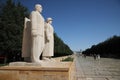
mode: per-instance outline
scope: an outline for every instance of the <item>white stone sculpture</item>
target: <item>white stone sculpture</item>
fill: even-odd
[[[45,60],[51,60],[48,58],[51,58],[54,54],[54,30],[52,24],[51,26],[52,22],[52,18],[47,18],[45,25],[45,45],[44,50],[42,56],[44,61]]]
[[[40,14],[42,11],[42,6],[40,4],[36,4],[35,7],[35,11],[32,11],[30,17],[30,26],[29,24],[30,30],[30,38],[26,37],[29,33],[28,33],[24,31],[24,33],[28,34],[27,35],[23,37],[23,46],[21,47],[23,47],[22,50],[23,48],[22,53],[23,55],[22,56],[26,58],[29,58],[30,56],[30,60],[33,62],[37,63],[41,63],[42,62],[39,58],[43,51],[45,43],[44,45],[44,43],[45,39],[44,41],[44,19],[42,15]],[[25,43],[24,41],[26,41],[27,39],[28,43]],[[28,44],[29,43],[31,44]]]
[[[30,62],[31,52],[31,26],[30,19],[29,19],[25,17],[24,24],[23,36],[22,49],[22,57],[23,57],[25,61]]]

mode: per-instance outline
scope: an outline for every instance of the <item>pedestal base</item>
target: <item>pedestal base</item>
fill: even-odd
[[[6,66],[0,67],[0,80],[71,80],[70,77],[72,62],[54,62],[52,63],[52,62],[43,66],[33,66],[35,65],[31,66]]]

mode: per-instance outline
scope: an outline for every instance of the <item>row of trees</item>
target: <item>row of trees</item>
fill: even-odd
[[[8,56],[9,59],[11,59],[10,62],[13,58],[13,56],[19,56],[20,58],[21,52],[22,42],[23,32],[24,22],[24,18],[29,16],[30,13],[29,12],[27,8],[22,5],[21,4],[20,2],[16,3],[15,3],[11,0],[7,0],[5,4],[0,4],[1,5],[3,6],[1,7],[0,8],[0,54],[2,54]],[[60,56],[65,55],[72,54],[72,52],[70,48],[55,34],[54,33],[55,39],[55,56]]]
[[[54,37],[54,43],[55,41],[54,46],[54,51],[55,55],[53,56],[57,57],[60,56],[64,56],[73,54],[72,50],[70,49],[68,45],[63,42],[57,35],[55,32]]]
[[[114,36],[108,39],[103,42],[100,43],[96,45],[94,45],[90,48],[85,50],[84,52],[83,50],[83,54],[90,55],[96,54],[100,54],[102,58],[103,57],[116,58],[120,58],[120,36]]]

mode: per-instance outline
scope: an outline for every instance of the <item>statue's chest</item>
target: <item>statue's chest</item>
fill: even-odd
[[[37,15],[37,20],[40,22],[44,22],[44,19],[42,15],[38,14]]]

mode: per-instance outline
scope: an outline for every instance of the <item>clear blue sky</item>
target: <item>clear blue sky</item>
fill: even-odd
[[[78,50],[82,49],[82,50],[86,49],[107,39],[108,38],[114,36],[112,35],[116,35],[120,36],[120,0],[13,0],[15,1],[19,1],[26,7],[31,11],[34,9],[34,5],[38,3],[40,3],[43,7],[43,12],[42,14],[46,20],[47,17],[52,17],[53,19],[53,23],[54,29],[58,36],[73,50]]]

